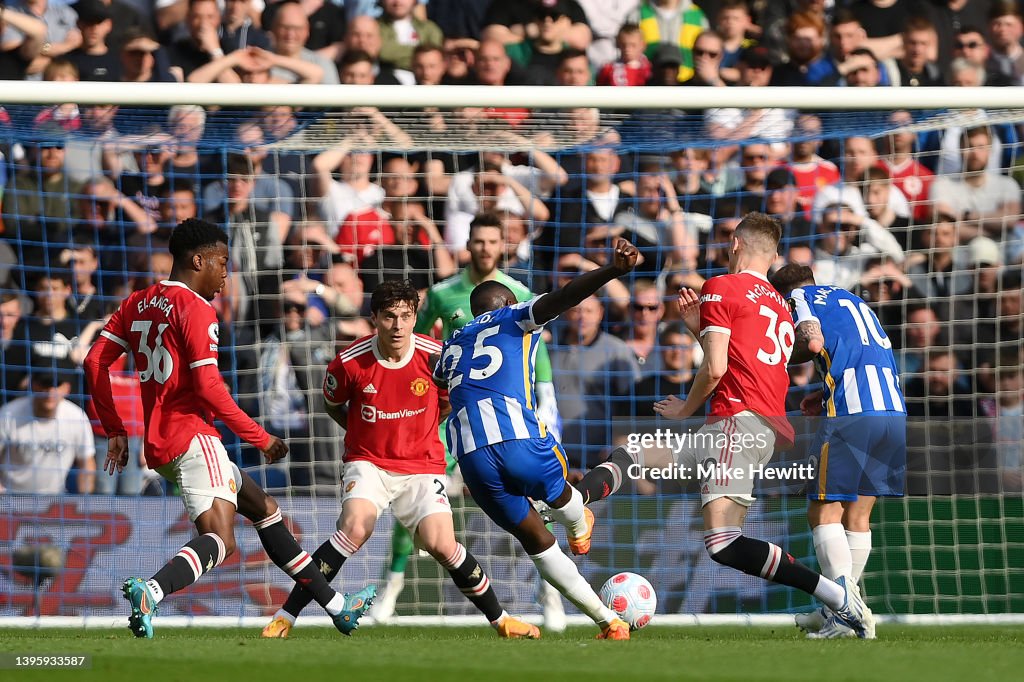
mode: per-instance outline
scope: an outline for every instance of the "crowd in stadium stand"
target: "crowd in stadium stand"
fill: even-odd
[[[758,209],[779,218],[785,237],[779,261],[812,264],[819,284],[835,284],[858,293],[876,310],[897,350],[910,416],[931,418],[912,435],[910,493],[1021,491],[1024,470],[1021,356],[1024,157],[1019,156],[1021,125],[989,120],[980,109],[958,123],[921,132],[899,131],[873,138],[823,134],[823,114],[787,109],[715,109],[697,113],[706,143],[631,153],[595,110],[571,111],[583,151],[540,152],[543,142],[515,132],[529,110],[463,110],[453,120],[495,117],[507,124],[502,141],[525,152],[374,153],[375,140],[400,147],[409,134],[395,117],[368,106],[348,112],[361,122],[356,131],[314,151],[267,146],[302,129],[300,111],[280,105],[239,114],[181,104],[161,113],[159,135],[122,134],[125,107],[57,104],[33,109],[29,135],[0,107],[2,218],[0,229],[0,447],[0,486],[16,492],[55,492],[12,471],[38,465],[31,452],[15,456],[14,425],[35,385],[66,387],[70,406],[90,411],[78,366],[103,320],[125,295],[168,276],[167,235],[178,221],[200,215],[225,226],[232,238],[230,288],[214,302],[222,318],[222,369],[244,408],[292,444],[292,463],[283,484],[297,491],[328,491],[337,480],[340,431],[319,407],[323,368],[339,347],[368,332],[367,295],[383,277],[410,277],[421,290],[475,266],[466,243],[474,220],[496,214],[504,232],[493,258],[537,293],[598,264],[613,236],[628,236],[645,256],[637,274],[564,316],[548,338],[567,449],[577,467],[592,461],[611,442],[611,419],[651,416],[654,397],[685,392],[701,356],[698,343],[680,322],[673,292],[725,271],[728,239],[744,213]],[[10,0],[0,8],[0,78],[57,81],[243,83],[558,85],[616,87],[843,86],[848,87],[1021,86],[1024,73],[1022,3],[1007,0],[524,0],[515,3],[484,0],[78,0]],[[137,380],[125,364],[114,377],[135,453],[142,452]],[[160,491],[154,476],[136,461],[119,480],[96,476],[96,493]],[[46,461],[65,473],[93,451],[70,429]],[[810,364],[792,367],[792,409],[816,379]],[[203,145],[217,116],[230,130],[231,145]],[[895,111],[887,119],[893,129],[914,122],[912,112]],[[68,477],[67,490],[90,491],[93,477]],[[97,426],[97,457],[107,452]]]

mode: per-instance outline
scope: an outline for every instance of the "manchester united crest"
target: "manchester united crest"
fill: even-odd
[[[420,397],[426,394],[429,389],[429,384],[427,379],[421,377],[415,379],[411,382],[410,389],[415,396]]]

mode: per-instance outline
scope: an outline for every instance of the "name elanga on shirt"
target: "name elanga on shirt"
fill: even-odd
[[[155,308],[161,311],[165,316],[169,315],[174,306],[166,296],[154,296],[148,299],[143,298],[138,302],[137,307],[138,313],[141,314],[146,310],[150,308]]]

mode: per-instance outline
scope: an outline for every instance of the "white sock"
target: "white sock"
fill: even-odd
[[[530,557],[537,567],[541,577],[556,587],[567,599],[602,627],[617,618],[616,614],[604,605],[569,557],[564,554],[556,543],[539,554]]]
[[[345,599],[344,595],[340,593],[335,593],[334,597],[331,599],[325,607],[326,612],[330,615],[336,615],[344,609]]]
[[[151,592],[156,603],[159,603],[165,596],[163,591],[159,584],[155,580],[151,579],[146,581],[146,584],[149,588]]]
[[[296,620],[296,617],[281,608],[275,613],[274,618],[282,618],[289,622],[289,624],[294,625]],[[332,605],[335,600],[332,599]]]
[[[500,616],[495,620],[490,622],[491,626],[497,629],[504,620],[510,616],[504,609]]]
[[[404,572],[389,571],[387,580],[387,584],[396,583],[401,587],[404,583]]]
[[[834,579],[840,576],[852,576],[852,562],[851,549],[847,541],[847,534],[841,523],[826,523],[812,529],[812,537],[816,555],[822,575],[830,579]]]
[[[843,589],[839,584],[824,576],[820,576],[818,584],[813,593],[816,598],[833,610],[838,610],[843,606],[845,599],[845,593]]]
[[[858,532],[846,531],[846,539],[851,552],[852,564],[851,576],[859,583],[872,549],[872,535],[870,530],[865,532]]]
[[[582,494],[576,488],[569,486],[572,494],[567,504],[560,508],[550,507],[550,514],[555,521],[566,527],[572,537],[578,537],[584,535],[589,530],[585,514]]]

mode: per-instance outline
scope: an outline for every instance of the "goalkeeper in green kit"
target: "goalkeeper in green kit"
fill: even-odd
[[[502,272],[499,267],[505,248],[504,230],[500,217],[492,212],[475,216],[471,224],[467,246],[471,261],[462,271],[430,288],[424,305],[419,312],[415,333],[431,334],[438,319],[442,321],[442,335],[444,339],[473,319],[470,309],[470,294],[476,285],[486,280],[495,280],[509,287],[521,302],[535,297],[526,286]],[[401,524],[396,523],[393,529],[390,571],[385,585],[370,614],[376,622],[387,622],[392,616],[400,593],[404,585],[404,575],[409,556],[414,549],[412,537]],[[537,352],[535,383],[538,416],[557,439],[560,425],[547,349],[542,341]],[[542,580],[540,601],[544,609],[545,625],[549,630],[560,631],[565,629],[565,617],[559,593]],[[457,464],[446,451],[449,475]],[[444,435],[446,423],[440,425],[441,443],[447,442]]]

